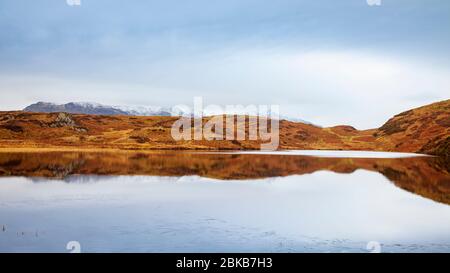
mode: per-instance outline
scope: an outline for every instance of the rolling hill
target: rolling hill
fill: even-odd
[[[175,141],[171,136],[171,126],[180,117],[164,116],[137,116],[114,114],[103,115],[93,114],[71,114],[60,110],[53,113],[42,113],[19,111],[0,112],[0,148],[8,149],[17,148],[87,149],[164,150],[168,149],[201,150],[230,150],[259,149],[262,140],[197,140]],[[347,125],[324,128],[309,124],[284,120],[280,120],[280,149],[354,150],[391,151],[423,153],[450,157],[450,100],[445,100],[395,115],[379,128],[367,130],[359,130]],[[246,117],[246,133],[249,128],[248,117]],[[205,123],[213,117],[205,117],[203,122]]]

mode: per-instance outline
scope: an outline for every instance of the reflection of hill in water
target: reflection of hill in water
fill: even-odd
[[[376,159],[354,158],[325,158],[302,156],[278,155],[220,154],[202,154],[169,152],[165,153],[130,153],[124,152],[106,153],[48,152],[46,153],[0,153],[0,176],[20,176],[65,179],[72,175],[141,175],[164,176],[176,176],[195,175],[225,180],[241,180],[307,174],[322,170],[327,170],[339,173],[351,173],[359,169],[379,172],[399,187],[427,198],[450,205],[450,163],[444,159],[428,157]]]

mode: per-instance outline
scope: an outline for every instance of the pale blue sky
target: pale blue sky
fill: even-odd
[[[71,101],[89,101],[117,105],[155,105],[192,104],[193,96],[204,96],[205,103],[226,104],[279,104],[283,114],[308,120],[321,125],[352,124],[359,128],[368,128],[381,125],[390,116],[406,109],[450,97],[450,0],[382,0],[382,6],[368,6],[365,0],[279,0],[275,1],[247,0],[191,0],[187,1],[109,0],[83,0],[80,7],[69,7],[64,0],[0,0],[0,110],[18,109],[36,101],[66,102]]]

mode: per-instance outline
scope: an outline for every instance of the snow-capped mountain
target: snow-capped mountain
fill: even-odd
[[[169,108],[160,107],[156,106],[112,106],[112,108],[120,110],[124,112],[128,115],[139,116],[171,116],[173,111]]]
[[[109,106],[96,103],[86,102],[72,102],[65,104],[57,104],[45,102],[40,102],[30,105],[23,109],[24,111],[31,112],[42,112],[46,113],[59,112],[65,112],[75,114],[83,114],[106,115],[123,115],[146,116],[170,116],[171,114],[170,109],[165,109],[161,107],[154,107],[138,106],[134,107],[128,106]]]

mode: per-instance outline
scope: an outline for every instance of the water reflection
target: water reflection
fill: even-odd
[[[441,203],[450,204],[450,162],[442,158],[430,157],[398,158],[333,158],[277,154],[209,154],[182,152],[141,153],[123,152],[112,153],[108,152],[96,153],[76,152],[48,152],[44,153],[0,153],[0,176],[9,176],[42,177],[63,180],[70,183],[69,177],[73,175],[137,175],[160,176],[186,176],[193,175],[224,180],[244,180],[307,174],[325,170],[337,173],[349,174],[361,169],[381,173],[398,187]]]
[[[333,158],[283,154],[211,154],[179,152],[137,153],[127,152],[103,153],[48,152],[44,153],[0,153],[0,247],[0,252],[67,252],[66,245],[68,241],[79,241],[84,252],[367,252],[366,246],[369,241],[381,242],[383,252],[450,252],[450,195],[449,164],[445,160],[432,157],[394,158]]]

